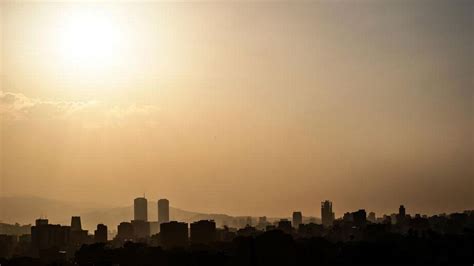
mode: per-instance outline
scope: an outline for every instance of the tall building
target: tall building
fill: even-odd
[[[399,224],[403,224],[405,222],[406,214],[406,210],[404,206],[405,205],[400,205],[399,210],[399,212],[397,216],[396,217],[396,223]]]
[[[36,220],[35,223],[36,226],[44,225],[48,225],[48,221],[49,223],[48,219],[47,219],[40,218]]]
[[[169,222],[169,201],[166,199],[162,199],[158,200],[158,221],[160,224],[163,223]]]
[[[143,197],[139,197],[134,200],[134,220],[139,221],[148,221],[147,210],[147,199]]]
[[[371,222],[372,223],[376,223],[376,216],[374,212],[370,212],[368,215],[367,220]]]
[[[166,248],[178,247],[182,247],[186,245],[188,241],[188,224],[186,223],[173,221],[171,222],[160,223],[160,235],[159,233],[161,245]]]
[[[297,229],[302,223],[302,213],[298,211],[299,212],[293,212],[292,223],[293,221],[293,227]]]
[[[404,217],[405,215],[406,217],[406,210],[404,206],[405,205],[400,205],[399,210],[399,215]]]
[[[150,223],[146,221],[140,220],[133,220],[131,222],[133,229],[134,236],[134,240],[142,242],[142,241],[146,241],[149,238],[150,234]]]
[[[190,228],[190,234],[191,242],[194,243],[207,244],[212,242],[216,240],[216,225],[214,221],[212,220],[202,220],[195,222],[191,223]]]
[[[81,218],[78,216],[72,216],[71,221],[71,231],[81,231],[82,229],[81,222]]]
[[[117,234],[117,238],[124,241],[133,239],[134,233],[132,224],[128,222],[121,222],[118,226]]]
[[[88,232],[87,230],[83,230],[81,224],[81,218],[78,216],[72,216],[71,220],[70,233],[70,243],[76,246],[80,246],[83,244],[87,243],[89,239],[88,236]]]
[[[367,222],[367,218],[366,211],[363,209],[361,209],[357,211],[352,213],[353,217],[353,222],[356,227],[363,228],[366,226]]]
[[[31,244],[32,250],[37,256],[39,251],[47,249],[54,247],[62,248],[66,247],[69,243],[70,239],[70,226],[65,226],[49,224],[47,219],[37,219],[35,225],[31,227]]]
[[[332,202],[327,200],[323,202],[321,202],[321,212],[322,224],[326,227],[332,226],[335,216],[334,212],[332,210]]]
[[[290,221],[286,219],[282,219],[278,222],[277,227],[277,229],[289,234],[292,232],[292,226]]]
[[[108,232],[107,230],[107,226],[103,224],[99,224],[98,223],[97,228],[94,232],[94,241],[97,243],[106,243],[107,241],[107,236]]]

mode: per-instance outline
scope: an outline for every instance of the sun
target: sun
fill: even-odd
[[[67,14],[63,21],[59,35],[59,50],[61,59],[66,64],[78,68],[95,70],[112,66],[119,62],[120,52],[122,48],[123,40],[120,28],[112,16],[104,12],[100,12],[89,10],[82,10],[82,12],[78,12]]]

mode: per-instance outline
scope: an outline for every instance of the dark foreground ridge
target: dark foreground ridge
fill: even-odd
[[[126,242],[121,248],[114,248],[104,243],[99,243],[88,245],[83,245],[75,254],[74,261],[67,261],[60,258],[47,262],[37,259],[22,257],[1,261],[1,265],[36,265],[51,263],[58,265],[203,265],[300,265],[308,263],[312,265],[345,264],[457,264],[472,265],[474,237],[472,231],[459,235],[443,235],[430,231],[419,234],[411,231],[407,236],[386,232],[373,236],[373,239],[360,241],[333,242],[321,237],[301,238],[295,239],[290,235],[278,230],[273,230],[254,236],[239,236],[228,242],[216,242],[209,244],[199,244],[178,248],[164,249],[160,247],[155,247],[142,243]],[[57,250],[51,249],[49,254],[54,254]]]

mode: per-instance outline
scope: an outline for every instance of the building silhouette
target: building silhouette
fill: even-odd
[[[88,237],[88,232],[87,230],[83,230],[81,224],[81,218],[78,216],[73,216],[71,217],[70,236],[70,241],[72,245],[79,246],[88,242],[89,238]]]
[[[332,202],[328,200],[321,202],[321,212],[322,224],[326,227],[332,226],[335,218],[335,215],[332,209]]]
[[[406,210],[404,206],[405,205],[400,205],[399,209],[399,213],[396,216],[396,223],[402,225],[400,224],[404,224],[406,217]]]
[[[323,235],[324,229],[323,225],[314,223],[311,223],[307,224],[301,224],[298,229],[298,234],[302,237],[320,237]]]
[[[190,228],[190,237],[191,243],[196,244],[207,244],[215,241],[216,239],[216,225],[214,221],[212,220],[202,220],[195,222],[191,223]]]
[[[158,221],[160,224],[163,223],[169,222],[169,201],[166,199],[162,199],[158,200]]]
[[[278,222],[277,227],[277,229],[289,234],[290,233],[292,232],[292,225],[290,221],[286,219],[282,219]]]
[[[303,216],[302,218],[302,213],[298,211],[299,212],[293,212],[292,220],[293,224],[294,229],[295,228],[297,228],[302,224]]]
[[[368,215],[367,220],[371,222],[372,223],[376,223],[376,216],[374,212],[370,212]]]
[[[365,228],[367,221],[366,211],[363,209],[361,209],[357,211],[352,213],[353,221],[354,226],[361,228]]]
[[[347,212],[343,214],[342,220],[347,223],[352,223],[354,220],[353,213],[349,212]]]
[[[134,220],[137,221],[148,221],[147,208],[147,199],[143,197],[139,197],[134,200]]]
[[[94,241],[97,243],[106,243],[107,241],[107,235],[108,233],[107,226],[103,224],[99,224],[98,223],[97,228],[94,232]]]
[[[78,231],[82,230],[81,222],[81,218],[78,216],[72,216],[71,219],[71,231]]]
[[[34,254],[38,255],[41,250],[49,249],[54,247],[59,248],[63,248],[67,246],[70,241],[70,226],[62,226],[58,224],[54,225],[53,224],[49,224],[47,219],[37,219],[34,226],[31,227],[31,240],[33,252]]]
[[[181,247],[185,246],[188,241],[188,224],[183,222],[171,221],[173,222],[165,222],[160,224],[160,232],[159,236],[161,245],[166,248]]]
[[[149,222],[141,220],[133,220],[131,222],[133,230],[133,236],[134,240],[141,242],[145,241],[150,235],[150,226]]]
[[[118,225],[117,232],[117,236],[116,236],[119,240],[124,241],[133,239],[134,233],[132,224],[129,222],[122,222]]]

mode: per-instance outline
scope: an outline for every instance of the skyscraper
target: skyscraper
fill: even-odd
[[[169,222],[169,201],[166,199],[162,199],[158,200],[158,221],[160,224],[163,223]]]
[[[202,220],[195,222],[191,223],[190,228],[190,239],[192,243],[208,244],[216,240],[216,225],[214,221],[212,220]]]
[[[123,222],[118,225],[117,236],[117,238],[124,241],[127,240],[131,240],[133,237],[134,233],[132,224],[128,222]]]
[[[332,226],[334,219],[335,215],[333,211],[332,210],[332,202],[327,200],[323,202],[321,202],[321,212],[322,224],[327,227]]]
[[[396,217],[396,223],[399,224],[403,224],[405,222],[406,214],[406,210],[404,206],[405,205],[400,205],[399,210],[399,212],[397,216]]]
[[[80,216],[72,216],[71,221],[71,231],[81,231],[82,229],[81,223],[81,219]]]
[[[366,211],[363,209],[361,209],[357,211],[352,213],[353,217],[353,221],[354,225],[355,226],[359,228],[363,228],[366,226],[367,222],[367,218]]]
[[[74,245],[80,246],[88,241],[88,231],[86,230],[82,230],[81,221],[81,220],[80,216],[72,216],[71,220],[70,235],[70,242]]]
[[[298,211],[299,212],[293,212],[293,217],[292,221],[293,223],[293,227],[297,229],[298,228],[301,223],[302,225],[302,213]]]
[[[368,215],[367,220],[371,222],[372,223],[376,223],[376,216],[374,212],[370,212]]]
[[[406,215],[406,210],[404,206],[405,205],[400,205],[399,210],[399,214],[401,217],[405,217]]]
[[[107,241],[107,226],[103,224],[99,224],[98,223],[97,228],[94,232],[94,239],[96,243],[106,243]]]
[[[160,239],[161,243],[165,248],[176,247],[181,247],[186,245],[188,241],[188,224],[180,222],[173,221],[164,223],[166,222],[160,224]]]
[[[147,210],[147,199],[143,197],[139,197],[134,200],[134,220],[139,221],[148,221]]]

